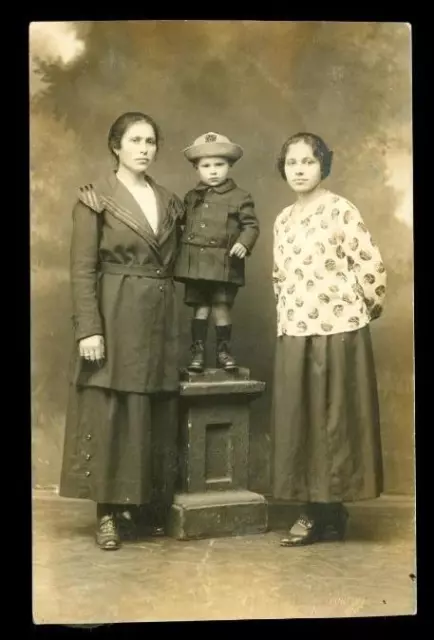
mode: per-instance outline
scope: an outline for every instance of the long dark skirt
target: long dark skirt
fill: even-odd
[[[302,337],[282,336],[277,341],[275,364],[272,439],[272,471],[273,493],[276,498],[301,502],[340,502],[374,498],[381,494],[383,482],[378,396],[374,361],[369,326],[359,330],[335,335]]]
[[[177,470],[177,396],[173,394],[148,394],[126,393],[100,388],[78,388],[71,386],[67,415],[60,489],[60,496],[89,499],[99,503],[142,505],[156,501],[171,502]]]

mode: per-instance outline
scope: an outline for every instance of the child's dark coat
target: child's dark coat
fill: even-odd
[[[209,187],[201,183],[186,194],[184,202],[185,206],[185,214],[183,222],[184,229],[175,269],[175,279],[180,281],[193,280],[208,280],[218,282],[229,282],[242,287],[245,283],[245,260],[229,256],[230,249],[237,242],[243,243],[250,255],[259,235],[259,223],[255,213],[253,200],[250,194],[238,187],[231,178],[217,187]]]

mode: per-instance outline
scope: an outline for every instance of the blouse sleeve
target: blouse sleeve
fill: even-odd
[[[273,288],[276,300],[276,302],[281,292],[282,284],[286,278],[282,263],[282,258],[283,254],[282,247],[281,226],[279,223],[279,219],[276,219],[273,229],[273,267],[272,276]]]
[[[359,289],[363,296],[372,320],[379,317],[382,313],[386,294],[387,278],[386,270],[379,250],[366,226],[358,209],[346,201],[341,213],[342,218],[341,223],[343,244],[343,248],[347,256],[349,270],[353,271],[356,275]]]

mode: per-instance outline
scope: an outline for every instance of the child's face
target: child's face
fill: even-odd
[[[321,182],[321,169],[320,162],[314,157],[312,147],[303,141],[299,141],[289,146],[286,157],[285,164],[285,173],[289,186],[297,193],[308,193],[314,190]]]
[[[208,157],[206,158],[202,158],[197,162],[196,168],[199,174],[201,181],[210,186],[217,186],[221,184],[226,180],[230,167],[228,160],[218,157]]]

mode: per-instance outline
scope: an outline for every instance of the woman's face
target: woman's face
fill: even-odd
[[[304,141],[300,141],[290,145],[287,152],[284,170],[289,186],[297,193],[308,193],[314,190],[321,182],[321,168],[319,160],[314,157],[312,147]]]
[[[121,140],[119,149],[113,149],[119,160],[119,166],[124,168],[135,174],[144,173],[155,157],[157,149],[156,138],[153,127],[145,121],[140,121],[130,125],[124,134]]]

